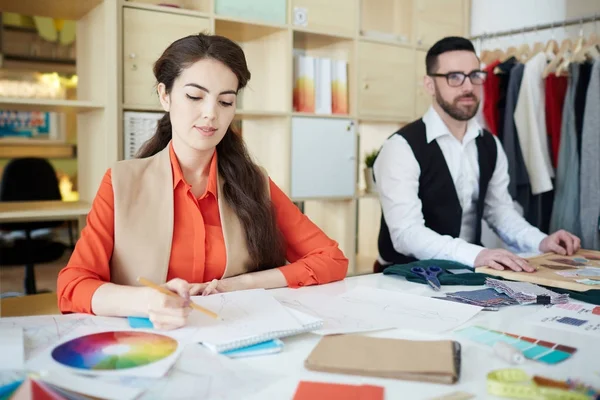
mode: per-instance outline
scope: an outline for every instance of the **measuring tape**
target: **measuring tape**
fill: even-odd
[[[531,400],[595,400],[594,396],[579,392],[548,386],[539,386],[528,376],[526,372],[520,369],[503,369],[490,372],[487,376],[487,390],[489,394],[500,397]]]

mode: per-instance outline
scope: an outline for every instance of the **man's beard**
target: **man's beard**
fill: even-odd
[[[473,118],[477,113],[480,103],[480,101],[472,94],[463,95],[456,98],[450,103],[443,99],[439,91],[436,88],[436,99],[441,108],[450,116],[456,120],[463,121],[467,121]],[[476,101],[473,105],[467,106],[460,106],[458,103],[460,100],[465,98],[471,98]]]

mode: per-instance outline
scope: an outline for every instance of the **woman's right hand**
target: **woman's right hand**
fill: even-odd
[[[149,288],[147,292],[148,306],[148,316],[155,329],[164,330],[170,330],[179,328],[185,326],[187,322],[187,318],[191,310],[189,293],[191,285],[187,281],[177,278],[169,281],[162,286],[178,294],[178,296],[170,296]]]

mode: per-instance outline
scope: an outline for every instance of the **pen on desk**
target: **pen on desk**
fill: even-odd
[[[171,291],[165,287],[156,284],[143,277],[138,277],[138,282],[143,285],[154,289],[164,294],[171,296],[175,296],[180,297],[178,294]],[[220,319],[217,314],[196,304],[192,300],[190,303],[190,307],[212,317],[216,319]]]

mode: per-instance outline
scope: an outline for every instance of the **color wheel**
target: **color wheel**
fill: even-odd
[[[157,362],[166,358],[177,350],[178,342],[172,338],[158,334],[146,332],[112,331],[87,335],[68,341],[54,348],[51,355],[54,360],[65,366],[82,370],[104,371],[129,369],[140,367]]]

